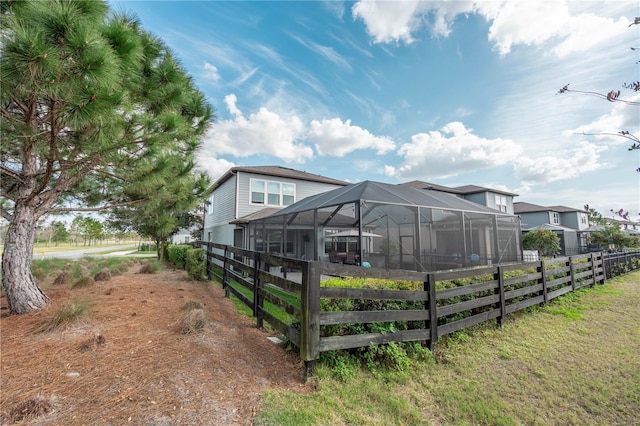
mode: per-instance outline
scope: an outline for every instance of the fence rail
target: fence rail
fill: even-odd
[[[313,374],[314,362],[321,352],[395,342],[424,341],[432,350],[439,337],[484,322],[495,319],[500,326],[507,315],[535,305],[544,305],[555,298],[583,287],[604,284],[606,279],[640,268],[640,252],[614,253],[591,253],[534,262],[445,271],[425,272],[380,269],[300,260],[213,243],[197,242],[198,246],[206,248],[207,275],[221,280],[226,296],[234,295],[252,310],[260,328],[265,320],[298,348],[301,359],[305,361],[308,376]],[[398,281],[411,281],[410,290],[371,288],[327,287],[321,285],[321,276],[376,278]],[[321,311],[321,302],[341,299],[401,302],[406,309],[383,309],[360,311]],[[369,324],[374,323],[403,323],[403,329],[386,333],[367,332],[358,334],[328,335],[327,327],[346,324]]]

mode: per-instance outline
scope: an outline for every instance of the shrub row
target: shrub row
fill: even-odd
[[[186,270],[191,278],[195,280],[207,280],[206,271],[205,250],[200,248],[193,248],[188,245],[178,245],[168,244],[165,249],[165,258],[177,267]]]

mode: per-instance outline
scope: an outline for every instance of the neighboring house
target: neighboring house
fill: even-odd
[[[562,206],[542,206],[524,202],[516,202],[514,205],[514,213],[520,216],[522,223],[523,232],[542,229],[548,229],[553,231],[560,237],[561,255],[573,255],[587,251],[587,245],[589,230],[588,211],[582,209],[578,209]]]
[[[623,218],[605,218],[610,223],[619,224],[621,231],[627,234],[632,236],[636,236],[640,235],[640,223],[631,221]]]
[[[473,185],[467,185],[456,187],[449,187],[416,180],[402,184],[400,186],[408,186],[419,189],[426,190],[431,190],[449,193],[480,205],[495,209],[503,213],[514,214],[514,199],[518,194],[500,190]]]
[[[238,166],[230,169],[212,185],[213,191],[206,204],[202,240],[241,247],[247,247],[246,223],[250,220],[266,216],[307,197],[348,185],[348,182],[279,166]]]
[[[194,240],[191,233],[191,230],[186,228],[181,228],[173,235],[172,235],[170,239],[171,243],[176,244],[188,244]]]

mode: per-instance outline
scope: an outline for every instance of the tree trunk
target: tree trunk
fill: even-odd
[[[165,243],[165,241],[163,240],[156,239],[156,243],[158,256],[158,260],[162,262],[164,261]]]
[[[34,211],[28,207],[16,205],[13,218],[8,227],[2,259],[2,285],[5,290],[11,314],[21,314],[39,310],[49,303],[49,299],[38,286],[32,273],[31,266],[36,228],[36,220]]]

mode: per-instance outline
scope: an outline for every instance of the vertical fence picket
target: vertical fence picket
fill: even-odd
[[[319,357],[320,327],[320,274],[318,266],[316,262],[307,261],[304,265],[302,273],[300,336],[300,356],[305,364],[305,374],[308,378],[314,375],[315,360]]]
[[[546,306],[548,303],[548,299],[547,278],[546,263],[543,259],[540,262],[539,270],[541,278],[540,277],[539,281],[542,285],[541,295],[543,296],[543,301],[540,306]]]
[[[571,285],[572,291],[575,291],[577,287],[576,285],[575,276],[575,272],[573,260],[570,256],[568,260],[569,268],[569,274],[571,278]]]
[[[506,303],[504,287],[504,270],[502,265],[498,265],[496,275],[497,273],[498,286],[496,290],[499,296],[499,303],[500,315],[497,319],[497,323],[499,327],[502,327],[504,320],[506,316]]]
[[[229,254],[228,247],[226,244],[224,247],[224,251],[223,274],[222,280],[223,286],[223,288],[225,292],[225,297],[228,298],[230,297],[229,283],[228,264],[228,258]]]
[[[431,352],[433,352],[436,343],[438,339],[438,325],[437,308],[436,285],[435,273],[427,273],[427,280],[425,284],[428,287],[424,290],[428,291],[429,320],[428,323],[430,338],[428,342],[428,347]]]
[[[260,278],[260,264],[261,266],[260,253],[255,251],[254,256],[253,283],[253,312],[256,319],[257,325],[256,323],[257,328],[263,328],[263,322],[262,311],[264,303],[264,298],[260,294],[263,284]]]

